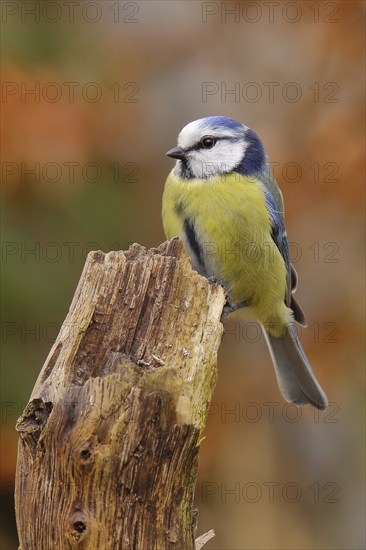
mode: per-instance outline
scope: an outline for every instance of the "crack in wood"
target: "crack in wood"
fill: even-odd
[[[28,404],[17,425],[20,436],[16,482],[16,514],[21,547],[25,550],[100,548],[193,550],[196,518],[193,502],[200,443],[210,400],[217,377],[216,358],[222,332],[220,318],[225,299],[222,289],[212,285],[193,271],[179,240],[175,239],[148,251],[135,243],[125,252],[93,252],[89,254],[66,320],[39,376]],[[212,331],[212,322],[219,330]]]

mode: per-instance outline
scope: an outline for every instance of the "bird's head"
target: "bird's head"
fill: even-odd
[[[207,179],[214,175],[235,172],[245,175],[255,175],[261,172],[266,162],[266,156],[261,141],[253,131],[245,125],[224,116],[213,116],[192,121],[182,129],[178,137],[178,146],[170,150],[166,154],[171,157],[177,159],[175,170],[177,175],[184,179]]]

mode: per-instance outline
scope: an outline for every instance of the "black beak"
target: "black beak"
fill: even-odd
[[[185,154],[184,150],[180,147],[176,147],[171,149],[165,154],[168,156],[177,159],[181,159],[185,158]]]

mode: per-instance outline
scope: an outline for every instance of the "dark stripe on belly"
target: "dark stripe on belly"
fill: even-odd
[[[192,219],[185,219],[183,227],[188,242],[192,251],[195,255],[198,263],[202,266],[203,272],[205,268],[202,248],[197,238]]]

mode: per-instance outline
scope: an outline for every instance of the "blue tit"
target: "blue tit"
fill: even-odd
[[[180,237],[194,269],[204,276],[222,282],[233,304],[246,303],[250,316],[261,324],[270,350],[280,391],[286,401],[301,405],[309,403],[322,411],[327,407],[327,399],[312,370],[296,333],[294,321],[306,326],[305,315],[293,296],[297,283],[297,274],[290,261],[288,240],[284,220],[284,208],[282,194],[272,174],[268,157],[258,136],[248,126],[223,116],[213,116],[193,121],[184,127],[178,136],[178,146],[166,153],[177,161],[166,182],[163,197],[162,215],[164,230],[167,238]]]

